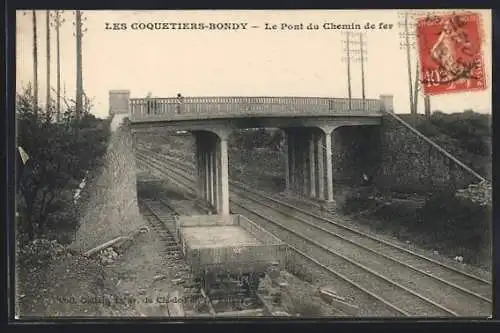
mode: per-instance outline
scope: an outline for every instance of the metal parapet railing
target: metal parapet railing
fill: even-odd
[[[382,107],[380,99],[359,99],[312,97],[239,97],[193,97],[171,98],[130,98],[130,108],[131,121],[138,120],[145,120],[165,116],[199,116],[203,117],[215,115],[224,116],[239,115],[243,113],[249,115],[308,114],[354,113],[380,113]]]

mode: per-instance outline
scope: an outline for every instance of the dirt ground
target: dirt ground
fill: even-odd
[[[185,277],[188,269],[184,263],[175,263],[162,256],[163,249],[161,239],[153,232],[149,232],[140,236],[132,246],[114,263],[104,268],[107,276],[115,281],[116,295],[123,300],[122,307],[113,314],[122,317],[169,317],[167,302],[171,293],[176,290],[182,292],[183,288],[172,281]]]
[[[112,298],[114,293],[112,281],[107,279],[101,266],[97,261],[78,256],[68,256],[66,257],[40,261],[35,264],[19,265],[17,290],[18,301],[16,314],[18,318],[23,319],[37,317],[68,317],[107,316],[108,312],[105,305],[107,299]]]
[[[37,317],[168,317],[167,301],[171,292],[177,290],[183,292],[183,287],[175,284],[176,279],[186,279],[187,267],[182,262],[175,263],[162,256],[162,243],[155,233],[150,232],[139,235],[134,242],[124,253],[120,254],[112,264],[104,265],[97,260],[78,256],[70,256],[43,262],[37,266],[31,264],[29,269],[24,268],[19,270],[18,317],[22,319]]]

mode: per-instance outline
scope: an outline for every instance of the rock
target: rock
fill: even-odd
[[[271,315],[274,316],[291,316],[288,312],[284,311],[274,311],[276,312],[272,312]]]
[[[278,283],[279,287],[284,288],[288,287],[290,285],[286,282],[280,282]]]
[[[162,280],[166,278],[166,275],[160,274],[161,275],[157,275],[153,277],[153,280],[154,282]]]
[[[492,206],[492,185],[489,183],[484,181],[477,184],[473,184],[469,185],[466,189],[461,189],[456,192],[455,196],[470,200],[473,202],[483,206],[488,205]]]

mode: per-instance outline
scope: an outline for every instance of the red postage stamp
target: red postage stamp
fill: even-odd
[[[486,83],[484,63],[482,53],[482,37],[480,15],[473,13],[454,13],[443,15],[430,15],[417,20],[417,37],[420,61],[420,74],[424,95],[434,95],[455,92],[474,91],[486,89]]]

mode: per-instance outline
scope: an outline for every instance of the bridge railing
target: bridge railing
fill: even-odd
[[[349,99],[343,98],[299,97],[182,97],[180,98],[130,98],[130,115],[132,121],[169,117],[176,118],[198,118],[218,116],[222,117],[244,115],[244,116],[261,115],[271,116],[275,115],[296,114],[327,115],[333,113],[354,113],[358,112],[369,113],[379,113],[382,108],[381,99],[352,99],[349,109]]]

